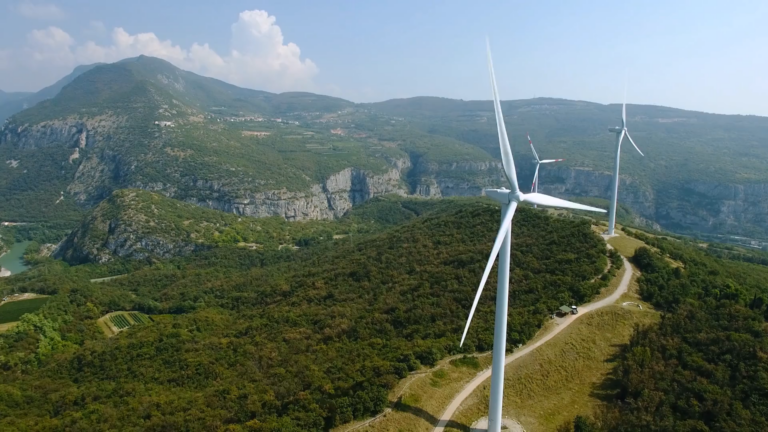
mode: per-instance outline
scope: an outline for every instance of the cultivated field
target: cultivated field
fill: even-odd
[[[114,336],[116,334],[135,325],[152,323],[152,319],[148,316],[140,312],[132,311],[121,311],[110,313],[100,318],[97,322],[108,337]]]

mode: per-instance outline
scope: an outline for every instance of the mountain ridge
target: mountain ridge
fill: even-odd
[[[64,86],[58,95],[11,117],[0,133],[0,168],[0,189],[21,197],[0,199],[0,215],[6,218],[53,217],[58,211],[18,203],[33,198],[52,202],[61,198],[73,220],[117,189],[136,188],[158,191],[170,197],[237,214],[259,216],[278,215],[292,220],[340,217],[349,207],[381,194],[396,193],[430,197],[481,194],[483,188],[504,185],[498,158],[498,144],[490,102],[420,97],[365,104],[309,93],[272,93],[246,89],[184,71],[160,59],[142,56],[107,65],[96,65]],[[678,231],[768,235],[768,155],[768,119],[755,116],[729,116],[642,105],[628,106],[629,126],[646,159],[627,149],[623,156],[620,200],[641,217]],[[609,197],[614,144],[606,129],[618,121],[619,106],[551,98],[502,102],[521,183],[533,176],[533,164],[526,164],[529,151],[525,136],[529,131],[540,153],[567,160],[542,170],[541,192],[567,197]],[[38,166],[46,183],[21,174],[28,163]]]

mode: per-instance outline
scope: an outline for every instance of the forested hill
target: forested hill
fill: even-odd
[[[593,421],[581,421],[581,431],[629,431],[648,430],[671,431],[761,431],[768,430],[768,307],[768,266],[715,258],[705,249],[693,243],[650,237],[639,234],[641,238],[655,249],[639,248],[632,260],[644,274],[639,280],[641,296],[663,312],[661,323],[642,329],[637,329],[629,343],[621,351],[616,369],[606,386],[617,388],[614,401],[603,408]],[[683,266],[671,265],[670,257]]]
[[[197,430],[318,431],[379,412],[386,405],[386,393],[409,371],[459,351],[458,341],[498,225],[499,206],[478,200],[425,201],[432,209],[386,200],[378,203],[388,211],[361,212],[348,223],[361,223],[378,214],[386,215],[378,223],[395,225],[377,233],[346,237],[300,249],[258,250],[223,246],[187,257],[140,266],[116,261],[104,267],[90,264],[70,268],[60,261],[49,261],[21,275],[0,280],[0,291],[42,292],[54,295],[39,313],[28,315],[18,327],[0,336],[0,430]],[[531,338],[552,310],[564,303],[582,302],[592,297],[605,283],[594,278],[606,268],[605,243],[591,231],[588,221],[549,217],[543,212],[521,207],[514,223],[512,293],[510,302],[509,347]],[[482,298],[464,350],[489,350],[492,344],[494,289],[488,289]],[[107,340],[94,321],[109,310],[137,310],[152,315],[154,323],[132,327]],[[87,282],[108,267],[127,276],[98,284]],[[494,271],[488,286],[496,284]]]

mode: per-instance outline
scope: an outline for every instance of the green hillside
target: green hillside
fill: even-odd
[[[18,100],[32,95],[32,92],[6,92],[0,89],[0,105],[4,104],[8,102]]]
[[[592,419],[580,418],[582,430],[605,431],[672,430],[731,430],[760,431],[768,428],[768,400],[764,396],[768,391],[766,353],[768,345],[765,328],[768,312],[766,308],[768,267],[726,259],[713,258],[707,249],[693,242],[635,234],[655,249],[643,247],[636,251],[632,261],[644,273],[639,280],[639,291],[642,297],[664,313],[661,322],[646,328],[637,328],[628,345],[622,347],[615,370],[604,386],[614,396]],[[679,262],[683,266],[671,266],[669,258]]]
[[[622,160],[622,173],[648,184],[656,185],[693,181],[746,183],[768,182],[768,117],[710,114],[657,106],[628,104],[627,109],[629,132],[645,155],[643,159],[628,142]],[[615,138],[607,129],[620,123],[621,106],[559,99],[539,98],[506,102],[502,103],[507,131],[521,170],[532,172],[535,166],[526,162],[532,155],[525,135],[529,132],[542,157],[565,158],[567,165],[605,171],[612,170]],[[423,97],[370,104],[371,109],[385,114],[412,118],[421,128],[433,134],[444,135],[477,145],[494,156],[498,155],[498,138],[491,104],[486,101],[461,101],[449,99]]]
[[[383,199],[371,204],[383,209],[354,216],[358,222],[383,213],[382,224],[396,224],[383,232],[322,243],[292,252],[221,247],[185,258],[133,269],[128,276],[97,284],[88,283],[98,267],[90,264],[73,268],[52,260],[18,276],[0,281],[0,289],[54,294],[43,309],[0,337],[0,378],[1,429],[166,430],[206,430],[317,431],[379,412],[387,403],[387,391],[412,370],[459,351],[458,340],[498,223],[499,207],[473,199],[449,201],[398,201]],[[515,221],[509,346],[531,339],[553,308],[565,302],[583,302],[598,292],[604,282],[589,282],[602,272],[606,263],[604,242],[592,232],[587,222],[548,217],[542,212],[521,208]],[[95,322],[109,310],[139,311],[152,315],[154,325],[134,327],[107,340]],[[464,350],[491,349],[494,296],[491,288],[482,299]]]

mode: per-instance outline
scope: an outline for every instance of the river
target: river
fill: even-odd
[[[30,243],[30,241],[23,241],[25,242],[14,243],[9,251],[0,258],[0,266],[9,271],[13,274],[20,273],[27,270],[28,268],[24,263],[22,257],[27,247]]]

